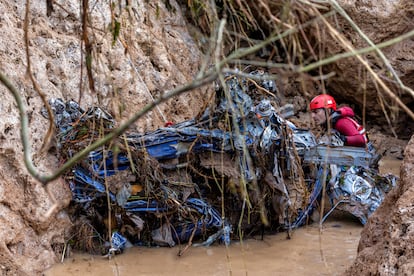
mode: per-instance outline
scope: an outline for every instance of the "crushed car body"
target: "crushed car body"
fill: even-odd
[[[275,82],[267,80],[251,82],[248,78],[228,75],[224,86],[217,87],[215,102],[194,119],[167,126],[147,133],[126,132],[114,141],[91,153],[64,176],[73,194],[70,212],[75,222],[74,247],[93,253],[109,254],[120,252],[129,245],[164,246],[174,246],[180,244],[208,246],[217,241],[229,246],[232,239],[238,239],[268,232],[292,231],[310,221],[310,215],[317,208],[324,184],[332,207],[325,215],[324,220],[335,208],[349,212],[359,218],[363,225],[381,203],[386,193],[396,185],[397,178],[392,175],[381,176],[372,164],[373,154],[363,148],[346,147],[334,143],[328,144],[318,142],[310,130],[298,128],[287,119],[293,115],[293,108],[289,106],[277,107],[277,90]],[[53,99],[49,102],[54,114],[54,122],[58,131],[56,137],[59,157],[63,163],[91,143],[115,128],[116,123],[110,114],[97,106],[83,110],[76,102]],[[263,76],[263,72],[253,71],[251,77]],[[264,94],[257,90],[257,85],[268,92]]]

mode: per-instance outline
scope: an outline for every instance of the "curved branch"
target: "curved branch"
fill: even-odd
[[[88,153],[102,146],[125,132],[129,127],[132,124],[159,104],[164,102],[168,99],[209,83],[216,79],[218,75],[216,71],[210,71],[200,78],[195,79],[193,82],[165,93],[159,98],[148,104],[123,124],[101,139],[96,141],[75,155],[62,166],[50,175],[44,175],[37,171],[33,163],[31,156],[31,148],[29,143],[28,128],[28,117],[26,113],[26,107],[19,93],[4,74],[0,70],[0,80],[8,89],[13,95],[19,109],[21,126],[20,130],[24,153],[24,162],[29,173],[36,179],[42,183],[45,184],[56,179],[79,161],[88,155]]]
[[[325,18],[335,13],[335,11],[327,13],[296,27],[293,27],[280,34],[271,36],[267,39],[251,47],[238,49],[229,55],[221,60],[217,59],[216,66],[205,72],[202,72],[190,83],[165,93],[148,104],[123,124],[101,139],[96,141],[75,155],[62,166],[50,175],[42,174],[36,170],[31,157],[31,148],[29,143],[28,130],[28,118],[26,112],[26,108],[19,93],[4,74],[0,70],[0,80],[8,89],[13,94],[19,110],[21,126],[20,130],[24,153],[24,162],[29,173],[36,179],[42,183],[45,184],[57,178],[74,165],[88,155],[88,153],[100,147],[121,135],[135,122],[158,105],[175,96],[177,96],[193,89],[200,87],[217,79],[217,78],[227,64],[232,62],[232,60],[239,59],[250,54],[254,53],[269,44],[272,43],[320,20],[326,21]],[[307,71],[319,66],[336,61],[338,59],[350,56],[357,56],[359,59],[361,53],[371,51],[377,49],[374,47],[370,47],[359,50],[351,49],[350,52],[338,55],[309,65],[301,68],[289,66],[291,70],[300,72]],[[398,38],[380,44],[375,47],[379,48],[384,47],[400,41],[405,38],[410,37],[414,35],[414,30]],[[397,98],[396,101],[410,116],[414,118],[414,114]],[[387,89],[381,81],[377,80],[381,85],[390,97],[395,96],[392,92]],[[362,64],[365,61],[361,60]]]
[[[243,57],[259,50],[269,44],[291,34],[304,27],[309,25],[320,18],[317,18],[295,28],[292,28],[279,35],[273,36],[263,42],[249,48],[240,49],[234,52],[217,63],[215,67],[202,74],[198,75],[195,80],[188,84],[165,93],[159,98],[148,104],[123,124],[101,139],[96,141],[75,155],[63,165],[50,175],[42,174],[36,170],[31,157],[31,149],[28,134],[28,118],[26,112],[26,108],[19,93],[4,74],[0,71],[0,80],[8,89],[13,95],[18,106],[20,116],[21,126],[20,130],[24,153],[24,162],[29,173],[36,179],[42,183],[45,184],[56,179],[79,161],[86,157],[89,152],[96,149],[122,134],[136,121],[159,104],[164,102],[170,98],[204,85],[215,80],[218,76],[220,71],[230,60]],[[322,16],[328,16],[334,13],[330,12]]]

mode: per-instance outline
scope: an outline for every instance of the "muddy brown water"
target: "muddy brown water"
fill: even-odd
[[[44,273],[45,276],[94,275],[105,276],[122,275],[214,275],[218,276],[233,275],[327,275],[341,275],[353,261],[357,254],[357,247],[363,227],[356,218],[341,212],[333,212],[322,226],[316,223],[294,230],[292,237],[288,240],[286,233],[282,233],[241,241],[233,241],[229,247],[214,244],[208,247],[190,247],[182,256],[178,256],[180,248],[176,247],[171,248],[161,247],[156,248],[138,247],[129,248],[125,252],[110,259],[92,255],[76,253],[62,262],[55,265]],[[380,161],[380,173],[392,173],[399,176],[400,160],[389,158]]]

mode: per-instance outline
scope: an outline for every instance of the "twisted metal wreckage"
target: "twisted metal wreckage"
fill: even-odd
[[[216,105],[206,109],[199,117],[145,133],[127,133],[109,145],[91,153],[65,176],[73,193],[72,216],[77,223],[74,247],[94,253],[108,253],[121,252],[127,245],[172,245],[202,241],[194,245],[209,245],[218,240],[228,245],[231,240],[269,231],[290,231],[307,223],[312,212],[317,207],[325,182],[332,209],[324,216],[322,222],[335,207],[357,216],[363,225],[382,201],[385,194],[395,185],[396,177],[392,175],[381,176],[373,166],[373,154],[362,148],[334,146],[317,142],[311,131],[298,128],[286,118],[293,115],[292,110],[284,107],[275,109],[272,103],[278,92],[274,81],[252,82],[245,78],[230,75],[226,80],[227,97],[222,86],[217,89]],[[58,133],[56,137],[59,157],[63,162],[104,134],[109,132],[116,126],[113,118],[101,108],[93,107],[85,111],[74,101],[64,102],[60,99],[51,99],[50,103]],[[261,71],[250,72],[252,77],[263,76]],[[257,85],[269,92],[261,95]]]

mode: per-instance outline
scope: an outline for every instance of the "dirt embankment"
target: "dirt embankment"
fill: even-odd
[[[401,169],[401,179],[398,187],[390,193],[382,204],[371,217],[368,223],[363,229],[358,249],[358,256],[353,265],[347,271],[346,275],[413,275],[414,271],[414,227],[413,223],[414,211],[413,205],[414,189],[412,182],[414,175],[414,136],[408,144],[404,152],[405,157]]]
[[[29,32],[29,48],[32,74],[47,98],[55,97],[78,100],[82,94],[81,106],[97,105],[97,99],[102,98],[101,106],[111,110],[118,121],[122,121],[163,93],[192,80],[200,65],[202,55],[193,39],[188,33],[185,20],[176,1],[129,1],[131,6],[111,10],[110,6],[100,2],[91,7],[90,24],[95,28],[88,28],[89,41],[95,46],[91,55],[93,63],[92,70],[95,80],[94,93],[90,93],[86,68],[83,64],[80,38],[82,27],[79,1],[45,1],[31,0]],[[59,180],[44,186],[34,180],[28,173],[24,165],[19,129],[19,113],[13,98],[4,86],[0,86],[1,97],[0,108],[2,119],[0,123],[0,203],[1,215],[0,242],[1,270],[3,275],[30,275],[39,274],[58,260],[54,250],[62,246],[69,237],[66,231],[71,224],[64,210],[69,202],[71,195],[66,183]],[[361,241],[360,256],[350,271],[355,271],[406,272],[412,271],[412,228],[410,194],[410,167],[413,162],[412,141],[406,150],[401,186],[388,201],[390,205],[397,202],[390,213],[391,206],[382,208],[368,225]],[[28,107],[30,142],[33,147],[35,165],[43,173],[50,173],[58,164],[53,148],[48,152],[40,151],[47,127],[47,121],[39,114],[43,105],[27,75],[27,64],[24,39],[25,0],[0,2],[0,70],[7,75],[23,96]],[[412,0],[390,1],[357,1],[339,1],[375,43],[413,29]],[[213,87],[209,86],[170,101],[155,109],[137,123],[136,130],[154,129],[170,120],[178,122],[194,117],[209,98]],[[360,69],[354,67],[355,61],[344,61],[335,65],[335,72],[342,77],[328,84],[342,100],[349,99],[361,105],[365,100],[357,76]],[[403,43],[386,49],[387,55],[403,81],[410,87],[414,87],[413,40],[408,40]],[[366,111],[376,119],[382,116],[380,105],[388,102],[376,99],[375,87],[367,87],[370,105]],[[113,34],[108,27],[115,19],[124,32],[114,44]],[[393,113],[390,122],[407,122],[406,132],[412,132],[410,121],[403,114]],[[373,226],[384,231],[390,222],[393,228],[390,235],[379,235]],[[363,263],[373,251],[378,252],[377,258],[370,258],[369,266]],[[48,16],[46,2],[55,2],[53,10]],[[402,92],[404,102],[410,104],[414,101]],[[301,105],[306,106],[306,101],[300,100]],[[373,128],[373,122],[366,123]]]

